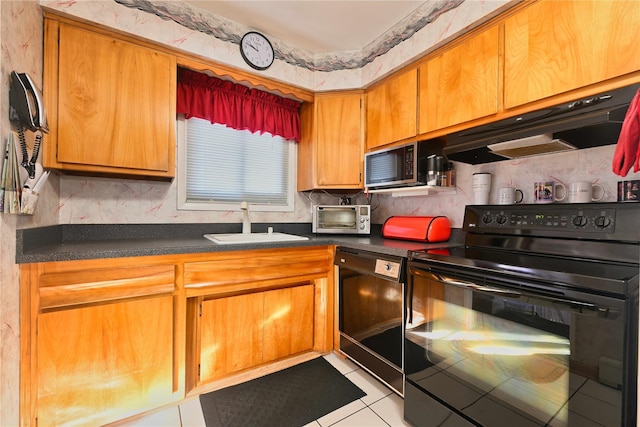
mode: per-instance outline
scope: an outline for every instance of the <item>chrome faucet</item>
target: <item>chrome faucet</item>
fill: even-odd
[[[249,212],[248,203],[244,201],[240,203],[240,207],[243,213],[243,222],[242,233],[250,234],[251,232],[251,224],[249,216]]]

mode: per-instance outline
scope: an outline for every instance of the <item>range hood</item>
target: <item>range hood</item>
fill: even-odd
[[[448,135],[444,149],[444,153],[449,160],[472,164],[479,164],[505,160],[509,158],[516,158],[613,144],[617,141],[628,106],[639,88],[640,84],[635,84],[607,92],[502,120]]]

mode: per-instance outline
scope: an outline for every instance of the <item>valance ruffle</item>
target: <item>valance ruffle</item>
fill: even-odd
[[[184,114],[187,119],[193,117],[207,120],[213,123],[222,124],[237,130],[248,130],[252,133],[268,133],[299,142],[300,138],[300,129],[299,102],[262,91],[182,68],[178,68],[177,107],[177,113]]]

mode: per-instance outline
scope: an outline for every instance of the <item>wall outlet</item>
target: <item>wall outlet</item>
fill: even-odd
[[[351,205],[351,198],[347,197],[341,197],[339,200],[339,204],[342,205]]]

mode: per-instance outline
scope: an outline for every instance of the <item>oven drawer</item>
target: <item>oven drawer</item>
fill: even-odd
[[[404,419],[413,425],[423,427],[435,427],[444,425],[460,427],[473,427],[473,424],[446,406],[431,397],[413,385],[410,381],[406,381],[404,395]]]
[[[341,333],[340,336],[339,349],[351,359],[366,369],[385,383],[399,394],[402,395],[403,389],[404,376],[400,368],[394,365],[387,360],[363,345]]]

